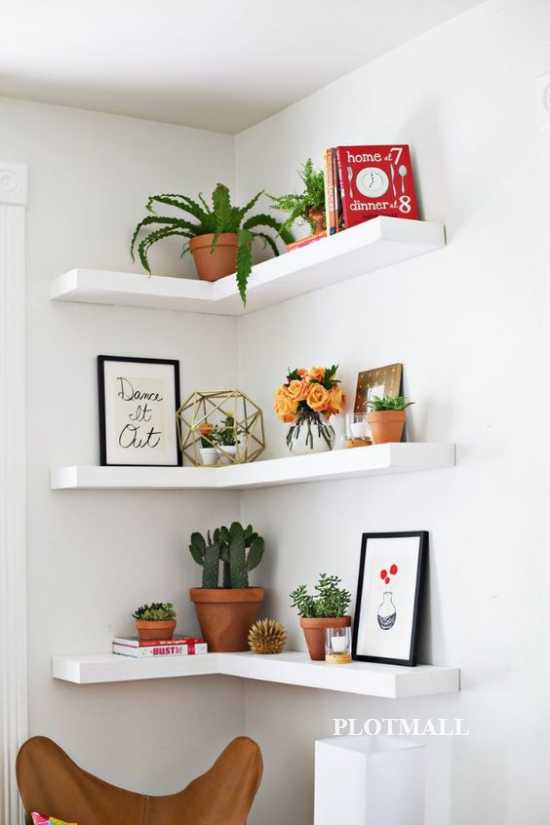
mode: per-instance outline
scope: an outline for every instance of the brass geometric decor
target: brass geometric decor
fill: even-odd
[[[237,464],[254,461],[265,449],[265,436],[262,410],[247,396],[238,390],[195,391],[181,404],[176,414],[180,446],[184,457],[193,465],[207,464],[211,466],[218,466],[222,464]],[[204,456],[210,453],[208,462]]]

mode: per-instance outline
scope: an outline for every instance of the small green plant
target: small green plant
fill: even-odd
[[[236,434],[234,417],[228,414],[222,424],[218,425],[215,431],[215,440],[222,446],[235,446],[236,442]]]
[[[299,218],[308,222],[313,233],[318,229],[319,221],[314,220],[313,215],[320,212],[324,214],[325,210],[325,198],[324,175],[323,171],[315,171],[311,158],[308,158],[299,174],[305,188],[301,194],[289,194],[277,197],[269,195],[273,203],[273,209],[289,212],[289,216],[283,224],[284,228],[290,228],[293,222]]]
[[[391,396],[386,395],[382,396],[373,396],[367,403],[367,407],[377,412],[382,411],[402,411],[415,403],[411,401],[407,402],[403,396]]]
[[[134,619],[146,621],[165,621],[174,620],[176,617],[176,612],[172,603],[152,603],[150,604],[142,605],[135,610],[132,615]]]
[[[351,602],[351,592],[339,587],[341,580],[338,576],[321,574],[318,583],[315,587],[314,596],[308,593],[306,585],[300,585],[290,594],[291,606],[297,609],[300,617],[307,618],[339,617],[344,616]]]
[[[195,562],[203,567],[202,588],[219,588],[219,571],[221,562],[223,570],[222,588],[245,588],[249,586],[248,573],[260,564],[264,551],[264,540],[256,533],[251,524],[244,528],[239,522],[233,522],[229,528],[224,526],[218,528],[212,533],[208,531],[205,538],[199,531],[192,534],[189,548],[191,555]]]
[[[212,206],[208,204],[200,193],[197,200],[181,194],[162,194],[150,196],[145,207],[149,215],[139,222],[132,237],[130,250],[133,261],[138,237],[143,229],[149,230],[137,246],[139,260],[147,273],[151,274],[148,253],[152,245],[170,236],[176,236],[183,239],[182,255],[188,251],[188,240],[202,235],[213,234],[211,254],[216,248],[221,233],[237,233],[237,283],[243,304],[246,304],[246,291],[252,265],[252,242],[256,239],[262,240],[272,251],[274,255],[280,255],[273,237],[265,232],[265,227],[274,230],[286,244],[292,242],[293,237],[286,224],[282,224],[269,214],[260,213],[246,217],[256,204],[264,191],[258,192],[243,208],[232,205],[228,186],[218,183],[212,194]],[[157,215],[156,208],[159,203],[185,212],[187,217]]]

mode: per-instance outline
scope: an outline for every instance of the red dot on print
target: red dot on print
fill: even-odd
[[[398,572],[398,567],[396,564],[392,564],[390,568],[390,571],[391,575],[396,575]]]
[[[389,584],[390,580],[390,578],[388,577],[385,578],[385,583],[386,585]]]
[[[383,580],[387,579],[388,573],[386,569],[382,569],[380,573],[380,578]]]

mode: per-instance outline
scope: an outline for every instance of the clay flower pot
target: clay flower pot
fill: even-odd
[[[325,220],[325,214],[324,210],[320,209],[313,209],[313,208],[309,210],[308,215],[309,220],[314,224],[313,235],[324,234],[326,233]]]
[[[370,428],[374,444],[393,443],[400,442],[402,438],[406,416],[406,410],[397,411],[386,410],[384,411],[373,411],[369,412],[367,418]]]
[[[236,272],[237,248],[237,233],[221,233],[219,237],[215,250],[211,252],[212,241],[215,234],[206,234],[190,239],[189,248],[193,256],[196,268],[200,279],[212,282]]]
[[[303,630],[306,643],[310,657],[313,661],[325,661],[325,633],[327,628],[343,627],[347,627],[351,625],[351,616],[344,616],[342,617],[312,618],[300,618],[300,624]]]
[[[232,588],[191,588],[190,597],[194,603],[202,635],[206,639],[210,652],[232,652],[248,650],[248,632],[256,620],[265,592],[262,587]]]
[[[176,626],[176,620],[154,621],[136,620],[135,623],[139,639],[143,641],[171,640],[173,636]]]

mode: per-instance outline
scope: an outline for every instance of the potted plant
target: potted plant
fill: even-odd
[[[217,429],[217,437],[218,443],[222,451],[225,455],[225,463],[234,463],[237,452],[237,444],[238,442],[234,416],[229,413]]]
[[[248,649],[248,632],[256,620],[264,595],[263,587],[249,587],[248,573],[260,564],[264,551],[264,540],[256,533],[251,525],[245,528],[237,521],[228,528],[224,526],[216,529],[212,536],[208,530],[206,537],[197,532],[192,534],[189,550],[194,561],[203,567],[202,587],[191,588],[190,596],[195,606],[202,634],[208,643],[210,651],[244,651]],[[222,568],[222,587],[219,586],[220,564]]]
[[[216,436],[214,427],[208,423],[204,423],[199,428],[200,436],[200,451],[201,461],[204,466],[213,466],[217,464],[218,458],[218,451],[214,445]]]
[[[307,452],[311,450],[331,450],[334,443],[335,433],[330,421],[331,416],[342,412],[345,402],[345,396],[340,386],[340,381],[336,378],[337,364],[329,368],[317,367],[308,370],[302,369],[295,369],[289,372],[285,383],[277,389],[274,404],[274,411],[280,420],[291,425],[288,430],[286,438],[287,445],[290,451],[298,447],[298,452]]]
[[[291,593],[292,607],[296,608],[300,617],[300,621],[311,660],[325,660],[325,633],[328,628],[348,627],[351,623],[351,617],[346,612],[351,602],[351,595],[349,591],[339,587],[341,579],[334,575],[321,574],[313,596],[309,594],[305,585],[301,585]]]
[[[135,620],[136,629],[140,640],[145,641],[171,640],[176,626],[176,615],[174,607],[172,603],[150,603],[152,604],[139,606],[132,615]]]
[[[403,396],[373,396],[367,403],[369,411],[367,418],[370,427],[373,443],[378,444],[400,442],[403,434],[406,416],[406,409],[414,403],[406,400]]]
[[[325,233],[325,197],[324,174],[322,170],[316,171],[310,157],[304,164],[299,174],[304,186],[303,192],[299,194],[287,194],[279,197],[269,196],[273,202],[272,208],[290,213],[283,225],[285,228],[290,228],[293,222],[300,219],[308,223],[314,236]]]
[[[148,253],[153,244],[172,235],[183,238],[183,253],[191,250],[200,279],[214,281],[235,272],[240,296],[245,305],[247,285],[252,266],[252,243],[255,238],[261,239],[275,255],[279,254],[274,238],[265,232],[266,228],[272,229],[287,243],[292,241],[293,237],[289,229],[270,215],[261,213],[247,216],[256,204],[263,192],[258,193],[243,207],[232,206],[228,186],[218,183],[212,194],[212,206],[208,204],[200,193],[197,200],[181,194],[162,194],[150,196],[146,204],[146,209],[150,214],[137,224],[132,239],[130,249],[133,261],[138,237],[145,228],[148,232],[137,245],[137,253],[146,273],[151,274]],[[156,204],[172,207],[185,213],[185,217],[156,215]]]

